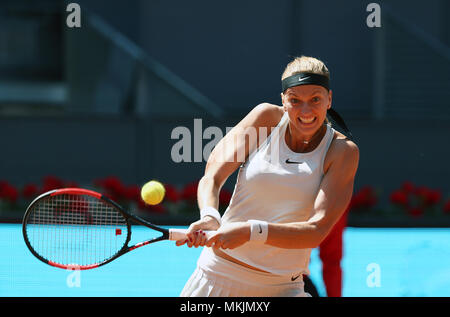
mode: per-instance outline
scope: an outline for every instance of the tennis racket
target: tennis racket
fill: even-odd
[[[25,242],[32,254],[45,263],[57,268],[84,270],[100,267],[137,248],[156,242],[164,240],[181,240],[187,238],[184,229],[165,229],[124,211],[122,207],[112,200],[101,194],[90,190],[75,188],[66,188],[49,191],[39,196],[28,207],[23,219],[22,229]],[[131,221],[157,231],[162,235],[133,245],[128,245],[130,241],[132,232]],[[206,236],[211,235],[212,231],[206,231]]]

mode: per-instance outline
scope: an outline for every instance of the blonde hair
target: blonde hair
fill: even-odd
[[[300,56],[302,57],[297,57],[287,65],[282,75],[282,80],[288,77],[302,72],[306,72],[323,75],[330,78],[330,74],[328,69],[325,64],[321,61],[315,58],[306,56]]]

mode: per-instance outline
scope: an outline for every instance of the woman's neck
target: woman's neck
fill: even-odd
[[[320,143],[326,132],[326,126],[324,123],[311,137],[305,136],[297,136],[292,134],[291,127],[288,123],[285,136],[286,143],[291,150],[298,153],[304,153],[313,151]]]

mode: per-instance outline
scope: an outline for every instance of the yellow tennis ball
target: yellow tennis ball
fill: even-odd
[[[141,197],[143,201],[150,205],[156,205],[160,203],[163,199],[165,194],[165,190],[164,186],[160,182],[153,180],[148,182],[142,187],[141,192]]]

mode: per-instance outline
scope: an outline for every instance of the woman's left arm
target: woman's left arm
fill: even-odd
[[[269,223],[268,234],[266,244],[282,248],[293,249],[314,248],[319,246],[345,211],[352,197],[354,181],[359,161],[359,149],[353,142],[346,140],[340,140],[337,145],[331,163],[322,180],[314,205],[314,214],[308,221],[284,224]]]

